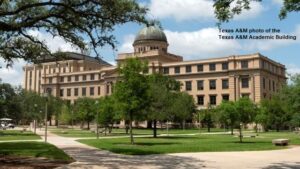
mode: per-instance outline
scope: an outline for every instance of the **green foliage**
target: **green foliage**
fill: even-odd
[[[134,143],[133,139],[132,130],[132,120],[141,120],[141,114],[145,113],[145,111],[147,104],[147,97],[148,97],[147,93],[148,87],[147,79],[144,73],[148,68],[147,62],[143,62],[136,58],[131,58],[126,60],[123,64],[119,65],[118,69],[121,79],[116,82],[114,91],[113,96],[115,98],[119,105],[120,112],[122,112],[123,119],[129,120],[130,132],[131,143]]]
[[[217,111],[218,121],[220,122],[226,126],[230,126],[232,134],[233,134],[233,129],[237,124],[239,118],[239,114],[235,105],[235,102],[231,101],[224,101],[217,107]]]
[[[84,98],[79,98],[77,99],[74,107],[75,117],[75,118],[83,123],[83,122],[87,122],[88,126],[88,130],[89,129],[89,125],[90,123],[95,117],[97,109],[96,108],[95,99],[90,98],[86,97],[82,97]]]
[[[59,122],[60,124],[64,124],[65,125],[70,124],[70,123],[72,119],[71,108],[69,107],[65,104],[63,105],[62,105],[60,113],[58,117]]]
[[[260,2],[263,0],[214,0],[214,6],[216,18],[220,21],[218,22],[227,22],[235,16],[241,14],[243,10],[251,10],[250,7],[250,3],[255,1]],[[300,1],[296,0],[283,0],[283,5],[280,12],[279,17],[281,19],[287,18],[286,17],[288,12],[299,12],[300,10]]]
[[[11,1],[5,0],[0,3],[1,7],[0,16],[0,56],[11,65],[14,59],[21,58],[27,61],[37,61],[51,55],[56,57],[58,55],[53,55],[50,51],[45,42],[33,36],[31,32],[33,30],[44,31],[54,36],[60,36],[66,41],[72,44],[83,51],[91,49],[98,55],[97,48],[109,45],[114,49],[116,42],[115,37],[112,33],[116,25],[124,24],[128,22],[147,23],[145,16],[147,9],[141,6],[134,0],[103,0],[99,1],[89,0],[74,0],[70,1],[60,0],[53,1],[33,0],[25,0]]]
[[[105,128],[112,127],[114,123],[118,120],[120,120],[116,114],[116,105],[113,97],[111,96],[105,96],[107,97],[100,98],[99,101],[99,105],[97,111],[99,111],[98,114],[98,123],[104,126]]]
[[[216,111],[214,107],[212,107],[209,103],[207,109],[203,109],[199,110],[201,122],[206,124],[207,128],[207,131],[210,132],[211,127],[212,127],[216,117]]]

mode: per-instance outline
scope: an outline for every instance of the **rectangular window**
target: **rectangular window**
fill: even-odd
[[[174,68],[175,70],[174,69],[175,73],[175,74],[179,74],[180,72],[180,67],[178,66]]]
[[[91,74],[90,76],[90,80],[94,80],[94,74]]]
[[[74,88],[74,96],[78,96],[78,88]]]
[[[67,91],[67,96],[71,96],[71,88],[68,88]]]
[[[203,90],[204,89],[204,85],[203,80],[198,80],[197,83],[197,90]]]
[[[263,89],[267,88],[266,87],[266,81],[264,77],[263,79]]]
[[[192,69],[191,71],[191,65],[187,65],[186,68],[186,73],[191,73]]]
[[[49,83],[52,83],[52,77],[49,77]]]
[[[249,86],[249,78],[242,78],[241,80],[242,84],[242,88],[248,88]]]
[[[86,75],[82,75],[82,80],[85,81],[86,81]]]
[[[77,75],[75,75],[75,81],[79,81],[79,76]]]
[[[228,89],[229,88],[228,79],[222,79],[222,89]]]
[[[168,67],[164,67],[163,70],[163,74],[169,74],[169,68]]]
[[[225,101],[229,101],[229,95],[228,94],[224,94],[223,96],[222,94],[222,99]]]
[[[192,82],[190,81],[186,81],[185,83],[186,91],[191,91],[192,89]]]
[[[223,64],[222,62],[222,70],[228,70],[228,62],[224,62]]]
[[[202,64],[198,64],[197,67],[197,71],[199,72],[203,72],[203,65]]]
[[[243,93],[242,95],[241,93],[242,98],[249,98],[250,95],[247,93]]]
[[[98,90],[98,95],[102,94],[101,93],[101,89],[99,85]]]
[[[211,71],[215,71],[216,69],[216,64],[215,63],[211,63],[210,65],[209,63],[209,70]]]
[[[110,88],[110,87],[107,83],[106,88],[106,94],[109,94]]]
[[[216,80],[209,80],[209,84],[210,90],[215,90],[216,88]]]
[[[90,96],[93,96],[94,94],[94,87],[90,87]]]
[[[243,69],[247,69],[248,67],[248,60],[243,60],[245,61],[241,61],[241,68]]]
[[[200,105],[204,105],[204,96],[202,95],[198,95],[197,98],[197,104]]]
[[[273,90],[275,93],[275,81],[273,81]]]
[[[64,82],[64,77],[60,77],[60,82]]]
[[[86,88],[84,86],[82,89],[82,96],[86,96]]]
[[[71,82],[71,76],[68,76],[68,82]]]
[[[64,89],[60,89],[60,97],[63,97],[64,95]]]
[[[216,105],[216,95],[210,95],[210,104],[212,105]]]
[[[271,90],[271,80],[269,78],[269,90]]]

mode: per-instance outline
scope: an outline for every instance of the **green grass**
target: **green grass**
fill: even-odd
[[[41,142],[3,142],[5,143],[0,143],[0,155],[17,156],[36,157],[45,157],[45,158],[58,160],[69,161],[72,159],[61,150],[50,144]]]
[[[57,128],[59,129],[51,129],[51,132],[58,135],[65,137],[79,137],[77,138],[84,137],[96,137],[96,134],[88,130],[72,129],[61,129]],[[204,129],[204,128],[200,130],[198,129],[184,129],[186,130],[178,129],[169,129],[169,134],[189,134],[203,132],[207,132],[207,129]],[[133,129],[134,136],[135,135],[152,135],[153,133],[152,129]],[[126,136],[125,129],[113,129],[111,134],[107,133],[107,136]],[[167,134],[167,130],[165,129],[158,129],[157,132],[159,134]],[[225,130],[223,129],[213,128],[212,127],[211,132],[222,132]],[[100,136],[103,137],[105,133],[101,133]],[[65,133],[62,132],[64,131]]]
[[[41,139],[41,137],[35,134],[30,131],[28,131],[21,133],[21,131],[13,130],[3,130],[1,131],[0,132],[0,141],[15,140],[34,140]]]
[[[243,151],[266,150],[272,150],[285,148],[272,145],[271,141],[275,138],[289,138],[292,145],[300,145],[300,136],[293,133],[284,132],[278,133],[273,132],[271,133],[264,133],[260,134],[255,138],[244,138],[244,143],[239,143],[239,138],[228,135],[208,135],[186,136],[167,137],[149,138],[135,138],[135,144],[133,145],[129,144],[129,138],[100,139],[79,140],[79,142],[98,148],[110,151],[116,153],[132,155],[162,154],[169,153],[196,152],[213,152],[236,151]]]

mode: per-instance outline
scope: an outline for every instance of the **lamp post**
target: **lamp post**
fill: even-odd
[[[95,101],[96,107],[97,112],[96,121],[96,129],[97,135],[97,139],[99,139],[99,129],[98,125],[99,111],[97,109],[98,109],[98,105],[99,101],[97,100]]]
[[[47,123],[47,118],[48,114],[47,116],[48,112],[48,109],[47,111],[48,107],[48,93],[46,93],[48,92],[44,93],[44,96],[46,100],[45,107],[45,142],[47,142],[47,126],[48,128]]]

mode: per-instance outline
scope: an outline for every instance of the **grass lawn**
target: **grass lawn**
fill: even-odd
[[[58,160],[69,161],[72,159],[61,150],[50,144],[41,142],[6,142],[4,143],[0,143],[0,155],[9,156],[16,156],[35,157],[45,157],[45,158]]]
[[[35,134],[30,131],[28,131],[21,133],[21,131],[13,130],[1,130],[0,133],[0,141],[11,140],[34,140],[41,139],[41,137]]]
[[[283,132],[277,133],[272,132],[268,133],[261,133],[255,138],[244,138],[244,143],[239,143],[239,138],[228,135],[207,135],[187,136],[148,138],[135,138],[135,145],[129,144],[129,138],[100,139],[79,140],[79,142],[116,153],[132,155],[162,154],[169,153],[194,152],[211,152],[234,151],[244,151],[265,150],[269,150],[280,149],[285,148],[272,145],[271,141],[275,138],[289,138],[292,145],[300,145],[300,136],[293,133]]]
[[[65,137],[96,137],[96,134],[88,130],[72,129],[63,129],[57,128],[59,129],[51,129],[51,132],[58,135]],[[199,131],[199,129],[184,129],[186,130],[178,129],[169,129],[169,134],[187,134],[203,132],[207,132],[207,129],[203,128]],[[135,135],[152,135],[153,133],[152,129],[133,129],[134,136]],[[107,131],[107,136],[126,136],[125,129],[113,129],[111,134],[110,135]],[[157,132],[159,134],[167,134],[167,130],[165,129],[158,129]],[[212,127],[211,132],[222,132],[225,130],[223,129],[213,128]],[[100,134],[101,137],[104,136],[104,132]]]

